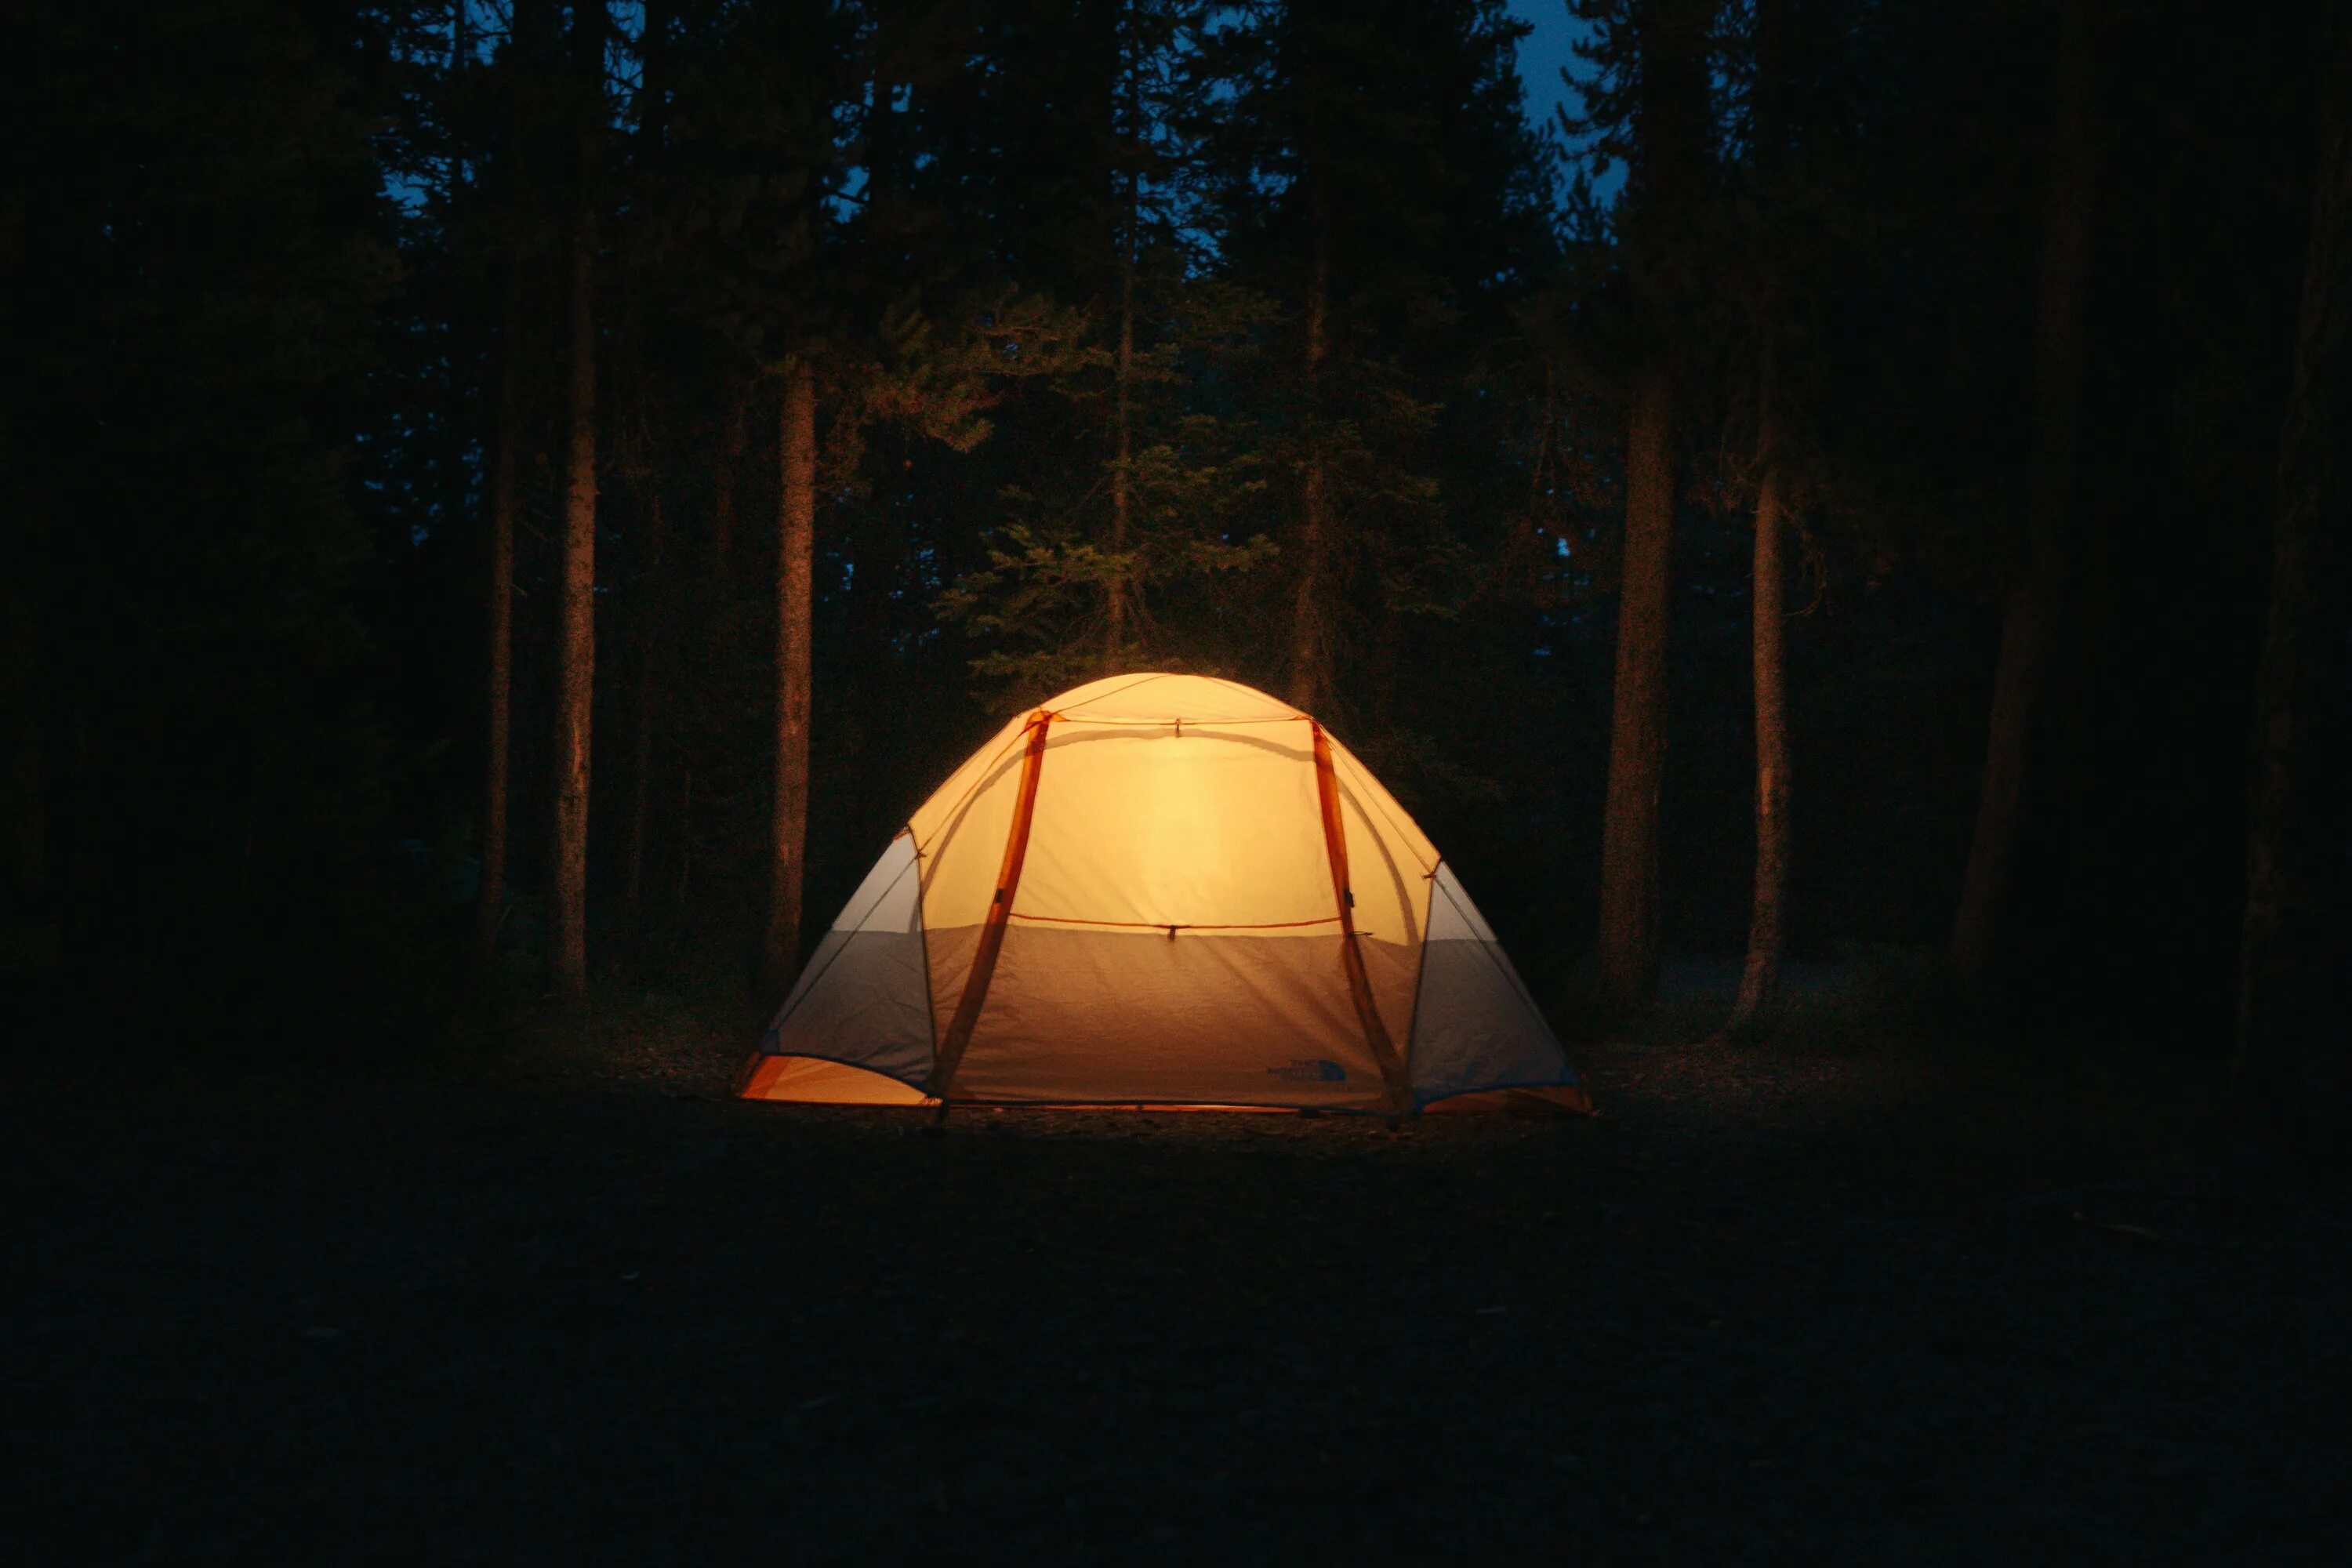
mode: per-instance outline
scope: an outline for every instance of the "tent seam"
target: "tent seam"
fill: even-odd
[[[992,979],[1021,880],[1054,713],[1040,707],[1024,730],[1026,742],[1021,784],[1014,805],[994,895],[986,916],[964,990],[945,1037],[935,1047],[930,1092],[944,1102],[950,1084],[974,1032]]]
[[[1140,676],[1135,680],[1089,699],[1076,706],[1083,708],[1121,694],[1155,680],[1168,679],[1170,672],[1159,671]]]
[[[1430,937],[1429,910],[1424,909],[1415,964],[1414,1002],[1409,1019],[1405,1049],[1405,1067],[1408,1088],[1412,1088],[1413,1050],[1418,1038],[1420,1016],[1425,992],[1426,969]],[[1433,903],[1437,889],[1437,870],[1444,865],[1442,857],[1436,867],[1424,875],[1431,889]]]

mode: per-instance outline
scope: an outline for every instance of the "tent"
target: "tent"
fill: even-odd
[[[1412,1112],[1422,1110],[1591,1108],[1575,1073],[1495,936],[1434,847],[1364,766],[1311,717],[1246,686],[1196,675],[1134,674],[1093,681],[1014,719],[958,769],[891,841],[818,947],[745,1071],[739,1090],[747,1099],[862,1104],[1056,1104]]]

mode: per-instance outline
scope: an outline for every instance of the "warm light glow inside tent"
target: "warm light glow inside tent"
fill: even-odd
[[[1207,677],[1139,673],[1092,682],[1013,720],[923,804],[863,881],[803,973],[744,1078],[746,1098],[819,1102],[1155,1105],[1409,1112],[1419,1109],[1590,1108],[1565,1055],[1488,928],[1432,843],[1360,762],[1309,717],[1253,689]]]

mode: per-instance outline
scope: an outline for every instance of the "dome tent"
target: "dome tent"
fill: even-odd
[[[1362,764],[1310,717],[1246,686],[1199,676],[1134,673],[1084,685],[1009,722],[927,800],[875,865],[820,944],[745,1071],[740,1091],[749,1099],[862,1104],[961,1103],[1218,1107],[1372,1111],[1590,1106],[1573,1069],[1495,937],[1433,845]]]

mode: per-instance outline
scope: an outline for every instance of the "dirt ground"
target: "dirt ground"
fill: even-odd
[[[1433,1118],[1394,1132],[1360,1119],[1043,1112],[919,1114],[743,1105],[724,1097],[744,1021],[730,1011],[653,994],[607,1000],[586,1023],[486,1031],[418,1058],[213,1071],[169,1059],[39,1077],[8,1106],[0,1557],[11,1562],[917,1562],[2242,1563],[2347,1560],[2352,1205],[2343,1185],[2256,1178],[2198,1152],[2196,1085],[2122,1088],[1856,1037],[1742,1047],[1617,1045],[1580,1053],[1605,1114],[1590,1122]]]

